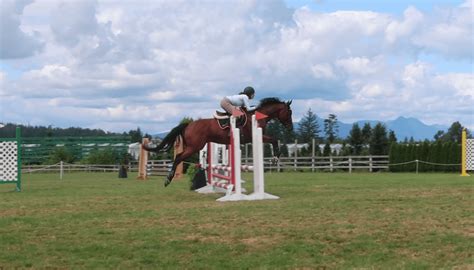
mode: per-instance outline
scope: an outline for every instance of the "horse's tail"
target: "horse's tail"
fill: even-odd
[[[157,147],[150,147],[146,145],[142,145],[145,150],[153,152],[167,151],[172,147],[173,147],[175,141],[178,136],[183,134],[183,132],[188,125],[190,123],[182,123],[171,130],[170,132]]]

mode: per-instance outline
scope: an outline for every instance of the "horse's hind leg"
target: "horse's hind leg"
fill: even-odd
[[[170,172],[165,180],[164,185],[165,187],[169,185],[174,177],[175,175],[176,169],[178,165],[193,154],[194,152],[187,150],[184,151],[176,156],[174,161]]]

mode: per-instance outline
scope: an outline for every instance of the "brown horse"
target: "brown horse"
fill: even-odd
[[[184,151],[176,156],[171,169],[165,181],[165,187],[170,184],[174,176],[177,165],[195,153],[199,151],[204,147],[206,143],[211,142],[222,144],[230,144],[229,129],[221,129],[216,120],[217,119],[200,119],[189,123],[181,124],[174,128],[169,133],[158,146],[153,148],[143,144],[145,150],[154,152],[167,151],[173,146],[177,137],[181,135],[184,143]],[[292,113],[290,106],[292,101],[287,102],[283,102],[276,98],[265,98],[260,101],[260,103],[254,111],[246,112],[247,120],[244,126],[240,127],[242,135],[241,143],[248,143],[252,140],[250,119],[252,114],[257,111],[268,116],[268,117],[259,121],[259,125],[264,130],[267,123],[273,119],[277,119],[290,130],[293,130]],[[272,144],[274,150],[274,154],[277,159],[280,155],[280,153],[277,140],[264,134],[263,141]]]

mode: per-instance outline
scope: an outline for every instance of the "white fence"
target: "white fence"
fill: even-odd
[[[92,164],[78,164],[60,163],[50,165],[26,165],[22,166],[22,173],[35,173],[39,172],[46,173],[61,173],[61,166],[64,173],[79,172],[118,172],[121,166],[122,165],[114,165]],[[170,160],[150,160],[148,163],[148,173],[151,175],[167,175],[170,165],[171,167],[172,161]],[[126,166],[128,172],[138,172],[138,162],[132,162],[128,164]]]
[[[327,171],[332,172],[337,170],[340,171],[366,170],[370,172],[377,170],[388,170],[389,161],[387,156],[334,156],[332,157],[281,157],[279,163],[275,164],[272,162],[272,158],[264,158],[264,169],[267,171],[281,172],[282,171]],[[63,173],[80,172],[119,172],[120,165],[84,164],[73,164],[63,163]],[[148,173],[153,176],[163,176],[167,174],[172,163],[172,160],[149,160],[148,165]],[[22,168],[22,173],[32,173],[41,172],[60,173],[61,169],[60,163],[50,165],[24,165]],[[128,172],[138,172],[138,162],[131,162],[126,166]],[[242,164],[252,164],[252,158],[242,158]]]
[[[274,163],[271,158],[264,158],[264,168],[267,170],[280,172],[283,171],[327,171],[332,172],[336,170],[352,172],[352,171],[357,169],[364,170],[371,172],[375,170],[388,170],[389,160],[388,156],[384,155],[385,156],[340,156],[318,157],[281,157],[278,163]],[[252,158],[243,158],[242,164],[246,164],[251,163]]]

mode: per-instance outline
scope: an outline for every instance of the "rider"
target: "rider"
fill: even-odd
[[[228,113],[232,115],[232,112],[236,109],[243,107],[248,111],[254,110],[255,108],[249,104],[249,100],[254,98],[255,94],[255,91],[253,87],[249,86],[237,95],[226,96],[222,99],[220,104],[223,109]]]

